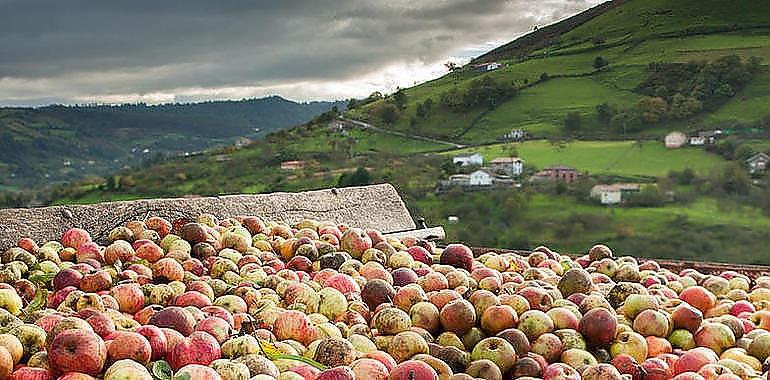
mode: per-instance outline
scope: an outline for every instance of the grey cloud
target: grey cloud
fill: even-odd
[[[24,99],[34,102],[44,99],[69,99],[124,93],[172,92],[192,88],[216,89],[237,86],[273,86],[306,82],[319,84],[353,80],[358,77],[377,72],[393,64],[414,62],[435,63],[458,51],[469,51],[490,41],[506,41],[530,29],[532,25],[550,22],[594,5],[599,0],[402,0],[386,1],[364,0],[212,1],[190,0],[110,2],[106,1],[0,0],[0,103],[17,102]]]

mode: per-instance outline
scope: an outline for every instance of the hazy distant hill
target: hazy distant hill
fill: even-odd
[[[101,174],[128,166],[134,167],[146,160],[160,155],[181,154],[202,150],[218,144],[232,144],[239,137],[255,138],[269,131],[303,123],[335,106],[343,107],[343,103],[325,102],[298,103],[275,96],[265,98],[236,101],[221,101],[187,104],[152,105],[140,104],[109,106],[51,106],[36,108],[0,108],[0,189],[18,189],[23,186],[35,186],[79,179],[85,176]]]

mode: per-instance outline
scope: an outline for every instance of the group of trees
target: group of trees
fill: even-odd
[[[455,112],[463,112],[476,107],[485,107],[492,109],[504,101],[517,95],[518,89],[513,82],[501,80],[496,80],[486,75],[485,77],[473,80],[466,89],[462,89],[455,87],[441,94],[440,101],[442,105]]]
[[[368,170],[363,167],[359,167],[357,170],[351,173],[342,173],[338,180],[338,187],[360,186],[364,185],[368,185],[371,181],[371,176]]]
[[[398,90],[391,95],[385,98],[386,101],[377,104],[369,109],[370,114],[378,118],[387,124],[395,123],[400,117],[402,112],[406,107],[408,98],[404,90],[399,88]],[[379,96],[378,100],[384,99],[380,93]],[[370,99],[375,95],[371,95],[368,99]]]
[[[663,99],[671,110],[671,114],[680,118],[684,118],[698,112],[701,108],[714,106],[733,96],[755,76],[760,70],[761,59],[757,57],[751,57],[744,62],[740,57],[733,55],[722,57],[711,62],[665,63],[651,63],[648,67],[648,74],[644,81],[637,87],[637,92],[652,97]]]
[[[634,106],[627,108],[620,108],[610,103],[603,103],[596,106],[596,116],[599,122],[619,133],[631,133],[640,131],[646,126],[669,120],[682,120],[694,116],[706,108],[713,107],[731,97],[751,80],[760,69],[760,59],[754,56],[745,61],[736,56],[724,56],[712,62],[667,63],[650,63],[647,76],[637,87],[636,92],[644,95]],[[571,131],[576,124],[574,116],[566,115],[565,128]],[[601,57],[597,57],[594,64],[597,69],[607,62]]]

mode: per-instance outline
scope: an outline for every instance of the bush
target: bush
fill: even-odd
[[[351,173],[344,173],[340,175],[338,182],[338,187],[360,186],[369,184],[371,181],[371,176],[367,169],[360,166],[355,172]]]
[[[603,103],[596,106],[597,119],[601,122],[605,124],[609,124],[611,120],[617,113],[617,109],[612,105],[608,103]]]
[[[601,56],[597,56],[594,61],[593,66],[594,68],[598,70],[603,68],[607,66],[609,63],[608,61]]]
[[[387,124],[391,124],[398,120],[399,116],[399,109],[394,104],[388,103],[381,103],[372,108],[370,111],[372,115],[377,117]]]
[[[640,192],[631,194],[628,199],[626,205],[633,207],[659,207],[663,205],[664,201],[664,197],[657,186],[644,186]]]
[[[568,113],[565,119],[564,125],[566,130],[573,132],[580,130],[582,125],[582,119],[580,113],[575,111],[573,111]]]
[[[441,94],[441,104],[455,112],[463,112],[478,106],[484,106],[490,109],[494,109],[497,105],[514,96],[518,93],[518,88],[511,82],[499,81],[495,80],[488,76],[479,79],[473,80],[464,92],[455,87]],[[428,106],[433,105],[431,100]]]
[[[618,113],[611,118],[610,125],[612,129],[623,134],[637,132],[643,129],[642,121],[638,114],[632,111],[624,111]]]

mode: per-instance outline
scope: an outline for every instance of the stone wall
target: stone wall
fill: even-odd
[[[59,238],[63,232],[72,227],[84,228],[91,233],[94,240],[103,242],[112,228],[131,220],[143,220],[151,216],[162,216],[171,220],[181,217],[194,218],[202,213],[209,213],[221,218],[243,215],[255,215],[267,220],[283,221],[293,223],[306,218],[334,221],[364,228],[375,228],[387,233],[416,229],[415,225],[405,205],[392,185],[382,184],[368,186],[312,191],[297,193],[281,193],[211,197],[137,200],[83,205],[57,206],[37,208],[0,210],[0,250],[8,249],[23,237],[33,238],[39,243]]]

